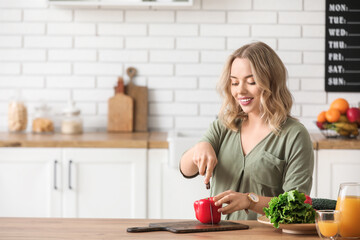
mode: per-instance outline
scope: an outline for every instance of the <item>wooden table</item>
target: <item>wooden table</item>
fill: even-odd
[[[69,239],[74,240],[104,240],[141,239],[159,240],[164,239],[215,239],[234,240],[242,239],[246,240],[257,239],[261,240],[266,239],[281,239],[285,240],[290,239],[302,239],[317,240],[320,238],[316,235],[294,235],[283,233],[271,226],[262,224],[255,221],[237,221],[250,226],[248,230],[191,233],[177,234],[165,231],[140,233],[127,233],[126,230],[129,227],[135,227],[148,226],[149,222],[178,221],[185,221],[183,220],[169,220],[129,219],[86,219],[46,218],[0,218],[0,240],[38,240],[42,239],[47,240],[65,240]]]

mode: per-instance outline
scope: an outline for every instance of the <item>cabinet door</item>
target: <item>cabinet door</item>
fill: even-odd
[[[64,169],[63,181],[64,187],[64,199],[63,203],[64,217],[103,218],[146,218],[146,149],[64,149],[63,167]]]
[[[148,210],[148,217],[151,218],[176,219],[195,219],[195,214],[193,205],[194,201],[204,198],[209,197],[210,193],[210,190],[206,190],[205,184],[203,183],[204,177],[200,176],[192,179],[187,179],[182,176],[178,168],[170,167],[168,161],[168,150],[158,149],[149,149],[148,160],[149,170],[148,175],[149,179],[148,186],[148,197],[149,201]]]
[[[60,164],[61,156],[61,150],[50,148],[46,149],[32,148],[0,148],[0,217],[61,217],[61,189],[60,180],[61,168]]]
[[[312,186],[310,194],[311,197],[317,197],[317,181],[318,165],[318,158],[317,154],[318,154],[316,150],[314,150],[314,168],[313,173]]]
[[[340,184],[346,182],[360,182],[360,150],[318,150],[318,185],[317,189],[318,197],[322,198],[326,198],[337,199],[338,192]]]

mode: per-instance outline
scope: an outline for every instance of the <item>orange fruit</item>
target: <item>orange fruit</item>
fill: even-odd
[[[330,110],[326,111],[325,116],[327,121],[331,123],[337,122],[340,118],[341,115],[339,110],[335,109],[328,109]]]
[[[341,114],[346,114],[346,110],[347,111],[349,107],[349,103],[345,99],[341,98],[339,98],[335,99],[332,103],[331,102],[330,109],[335,109],[339,110]]]
[[[317,117],[317,121],[322,123],[325,122],[326,122],[326,115],[325,117],[326,111],[324,111],[320,112],[320,113]]]

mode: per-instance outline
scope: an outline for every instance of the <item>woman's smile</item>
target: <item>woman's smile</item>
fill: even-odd
[[[239,104],[243,106],[247,106],[247,105],[251,104],[251,103],[253,99],[254,98],[246,97],[242,97],[238,98],[238,100]]]

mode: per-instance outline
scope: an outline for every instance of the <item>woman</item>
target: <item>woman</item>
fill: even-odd
[[[212,176],[211,193],[217,205],[225,204],[218,210],[226,215],[223,219],[231,220],[250,219],[256,219],[257,213],[264,214],[263,208],[268,206],[270,199],[284,192],[295,189],[306,194],[310,194],[314,161],[312,145],[309,134],[303,125],[289,115],[292,105],[292,97],[286,85],[286,68],[275,52],[267,45],[261,42],[256,42],[244,46],[237,50],[229,57],[218,85],[218,89],[224,100],[217,120],[213,122],[207,132],[199,142],[182,156],[180,164],[180,170],[185,177],[191,178],[199,174],[205,176],[205,184],[209,183]]]

